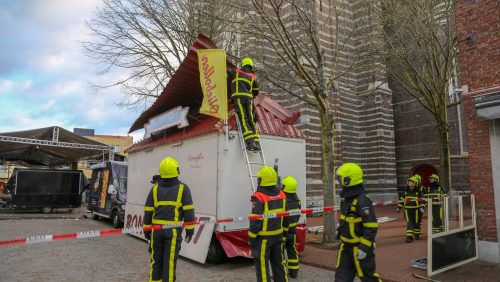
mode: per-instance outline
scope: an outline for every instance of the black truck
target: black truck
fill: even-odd
[[[127,190],[127,181],[128,165],[126,162],[106,161],[92,166],[92,179],[88,193],[89,193],[89,197],[87,211],[92,213],[94,219],[104,218],[111,219],[113,223],[113,226],[117,228],[122,226],[124,221]]]
[[[81,194],[85,184],[86,180],[81,170],[34,169],[28,168],[16,168],[10,178],[5,188],[11,193],[12,199],[11,208],[16,209],[39,209],[44,212],[50,212],[55,208],[75,208],[80,207],[82,201]]]

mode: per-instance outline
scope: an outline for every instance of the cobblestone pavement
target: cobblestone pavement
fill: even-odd
[[[41,243],[37,244],[0,247],[0,281],[147,281],[149,259],[146,242],[127,235],[113,236]],[[110,223],[85,219],[62,219],[14,219],[0,220],[0,240],[5,240],[21,238],[32,235],[67,233],[89,230],[106,229],[111,228]],[[255,281],[253,264],[251,260],[243,259],[234,259],[220,265],[200,264],[184,259],[180,259],[177,266],[177,281]],[[333,281],[334,272],[302,264],[298,280],[292,281]]]

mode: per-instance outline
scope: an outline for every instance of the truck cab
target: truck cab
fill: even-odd
[[[124,162],[108,161],[92,166],[92,178],[88,193],[89,193],[88,201],[87,212],[92,213],[92,218],[96,220],[100,218],[105,218],[111,220],[115,228],[123,226],[125,211],[125,207],[127,199],[127,174],[128,164]]]

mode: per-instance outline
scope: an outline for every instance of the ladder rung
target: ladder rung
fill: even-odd
[[[257,162],[247,162],[250,164],[256,164],[265,165],[265,163]]]

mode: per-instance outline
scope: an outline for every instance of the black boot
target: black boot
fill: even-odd
[[[256,151],[257,148],[255,142],[252,140],[248,140],[246,144],[246,146],[247,150],[252,151]]]
[[[413,237],[407,237],[406,239],[406,243],[411,243],[413,241]]]
[[[255,149],[256,147],[255,151],[261,151],[261,149],[260,142],[256,141],[254,142],[255,146]]]
[[[420,239],[419,235],[420,236],[418,233],[416,236],[415,234],[415,240],[419,240]]]

